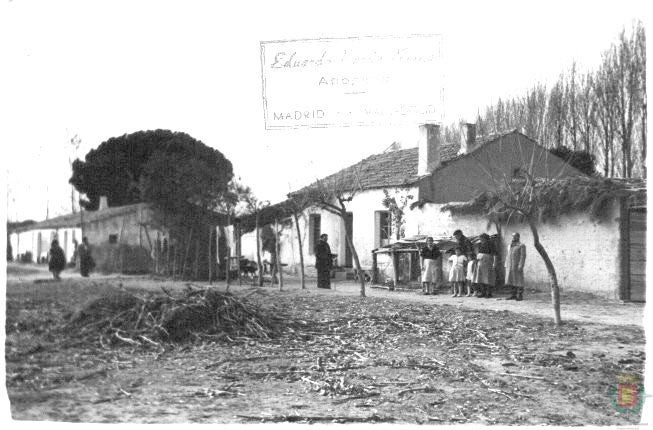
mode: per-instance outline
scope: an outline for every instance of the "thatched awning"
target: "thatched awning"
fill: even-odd
[[[538,220],[544,222],[549,219],[555,219],[562,215],[577,213],[588,213],[592,219],[601,219],[607,216],[610,203],[616,199],[624,199],[632,206],[646,205],[647,195],[646,179],[601,178],[578,176],[560,179],[546,179],[536,178],[532,182],[516,179],[507,186],[497,190],[485,191],[466,203],[453,203],[445,205],[440,209],[458,215],[484,215],[495,221],[504,221],[511,216],[521,217],[514,207],[519,207],[525,213],[536,215]]]

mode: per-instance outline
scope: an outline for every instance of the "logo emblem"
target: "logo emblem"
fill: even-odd
[[[617,385],[611,388],[611,398],[613,405],[618,412],[625,413],[635,413],[640,410],[644,399],[644,388],[638,376],[630,374],[619,375]]]

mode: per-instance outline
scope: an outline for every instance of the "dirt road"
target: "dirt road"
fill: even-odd
[[[357,285],[337,284],[335,290],[301,290],[291,281],[282,292],[269,287],[231,286],[232,293],[287,315],[300,327],[272,339],[234,339],[217,343],[194,340],[184,344],[167,344],[164,350],[138,346],[104,347],[98,342],[82,342],[64,331],[65,316],[90,298],[124,289],[139,294],[159,292],[161,286],[180,289],[186,284],[142,278],[108,277],[70,278],[58,283],[33,283],[44,274],[10,267],[7,291],[7,385],[14,419],[84,422],[347,422],[623,425],[639,422],[640,414],[617,403],[616,391],[621,378],[641,378],[645,361],[643,328],[639,324],[643,306],[578,296],[563,305],[563,317],[567,322],[560,330],[552,327],[546,294],[528,294],[525,302],[440,296],[421,296],[414,293],[369,289],[367,298],[357,297]]]

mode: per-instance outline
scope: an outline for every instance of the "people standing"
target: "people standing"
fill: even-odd
[[[78,256],[80,263],[80,271],[82,277],[88,277],[91,270],[95,267],[95,263],[92,257],[89,243],[87,237],[83,237],[82,242],[78,247]]]
[[[480,242],[478,246],[477,265],[473,282],[478,284],[478,289],[480,293],[475,296],[488,298],[492,297],[492,287],[495,285],[497,252],[489,237],[486,233],[480,234]]]
[[[461,230],[455,230],[453,234],[454,238],[457,240],[458,244],[462,251],[462,255],[465,255],[467,258],[469,260],[473,251],[473,245],[471,241],[465,236]]]
[[[463,286],[465,282],[465,266],[467,262],[467,257],[462,254],[462,247],[455,247],[455,255],[452,255],[449,259],[450,264],[449,279],[453,286],[454,292],[453,297],[463,296]]]
[[[466,276],[467,292],[466,296],[469,297],[473,294],[474,290],[474,283],[473,285],[475,273],[477,266],[477,262],[476,257],[473,252],[470,259],[467,263],[467,274]]]
[[[64,269],[66,264],[66,260],[64,252],[62,248],[60,247],[57,239],[54,239],[51,244],[51,247],[48,254],[48,263],[49,271],[51,271],[55,280],[60,280],[60,274]]]
[[[433,237],[428,237],[426,241],[426,245],[422,248],[420,252],[422,272],[422,282],[423,294],[428,295],[430,294],[435,295],[437,294],[436,290],[437,286],[441,281],[442,275],[441,260],[441,254],[440,250],[434,242]]]
[[[524,282],[524,276],[523,272],[526,255],[526,248],[524,244],[520,242],[520,234],[516,232],[512,234],[512,241],[509,247],[505,264],[506,272],[506,285],[511,286],[511,296],[506,300],[523,300]]]
[[[461,248],[463,256],[464,255],[467,257],[468,261],[471,260],[471,257],[474,252],[472,243],[463,233],[459,228],[452,233],[457,242],[457,246]],[[466,264],[465,267],[466,269]],[[453,286],[452,289],[453,291]]]
[[[330,289],[330,280],[332,265],[332,256],[329,244],[328,243],[328,235],[323,233],[315,247],[314,251],[316,260],[315,264],[317,271],[318,279],[318,283],[317,287],[320,288]]]

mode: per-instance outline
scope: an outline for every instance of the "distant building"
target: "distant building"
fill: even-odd
[[[8,233],[14,259],[20,262],[29,252],[32,261],[38,263],[46,261],[51,241],[57,238],[69,262],[73,261],[75,250],[75,243],[81,243],[82,237],[88,238],[98,270],[109,272],[149,272],[152,268],[152,250],[160,248],[166,240],[167,236],[163,229],[157,226],[153,216],[153,211],[148,204],[141,203],[117,207],[108,207],[106,198],[102,197],[98,211],[83,211],[53,218],[16,229]]]

